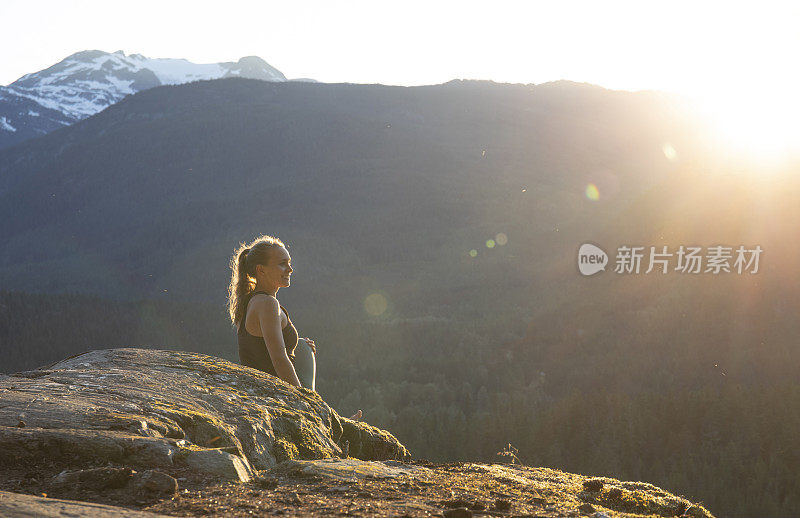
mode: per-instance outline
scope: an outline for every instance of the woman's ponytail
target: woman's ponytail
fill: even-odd
[[[249,246],[242,244],[236,249],[230,261],[231,275],[231,281],[228,288],[228,312],[233,325],[237,326],[244,318],[246,296],[254,290],[256,282],[249,272],[254,269],[257,264],[268,264],[269,258],[269,249],[275,246],[284,246],[280,239],[271,236],[263,235],[255,239]]]
[[[247,261],[249,249],[247,246],[240,245],[233,257],[231,263],[232,276],[228,291],[228,309],[232,324],[235,326],[242,320],[244,308],[241,306],[244,298],[250,290],[251,282],[247,273]]]

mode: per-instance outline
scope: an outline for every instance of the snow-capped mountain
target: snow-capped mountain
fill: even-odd
[[[288,80],[283,74],[257,56],[244,57],[235,63],[194,64],[184,59],[152,59],[138,54],[126,55],[121,51],[110,53],[97,50],[88,50],[73,54],[51,67],[22,77],[10,85],[0,88],[0,149],[70,124],[92,115],[117,102],[127,95],[157,86],[187,83],[191,81],[229,77],[241,77],[280,82]]]

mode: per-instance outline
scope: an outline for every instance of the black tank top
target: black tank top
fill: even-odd
[[[244,316],[239,326],[237,334],[240,363],[246,366],[255,368],[276,376],[276,371],[272,362],[263,337],[253,335],[247,332],[245,324],[247,315],[247,308],[253,295],[260,293],[268,294],[263,291],[256,291],[249,294],[246,299]],[[282,329],[283,338],[289,359],[293,364],[295,360],[295,351],[298,341],[298,334],[289,317],[288,312],[280,305],[281,309],[286,312],[288,324]]]

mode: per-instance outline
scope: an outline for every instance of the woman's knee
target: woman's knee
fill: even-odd
[[[295,368],[302,385],[315,391],[315,377],[316,365],[314,353],[312,349],[304,339],[299,339],[295,352]]]
[[[297,349],[298,347],[302,353],[306,353],[312,357],[314,357],[314,352],[311,348],[311,347],[305,339],[299,337],[297,345]],[[297,350],[296,353],[298,352]]]

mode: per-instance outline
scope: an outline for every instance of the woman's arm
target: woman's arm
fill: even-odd
[[[285,381],[297,387],[301,386],[293,365],[288,357],[282,334],[280,306],[277,299],[271,296],[259,297],[250,304],[255,305],[255,309],[263,336],[266,343],[267,351],[278,376]]]

